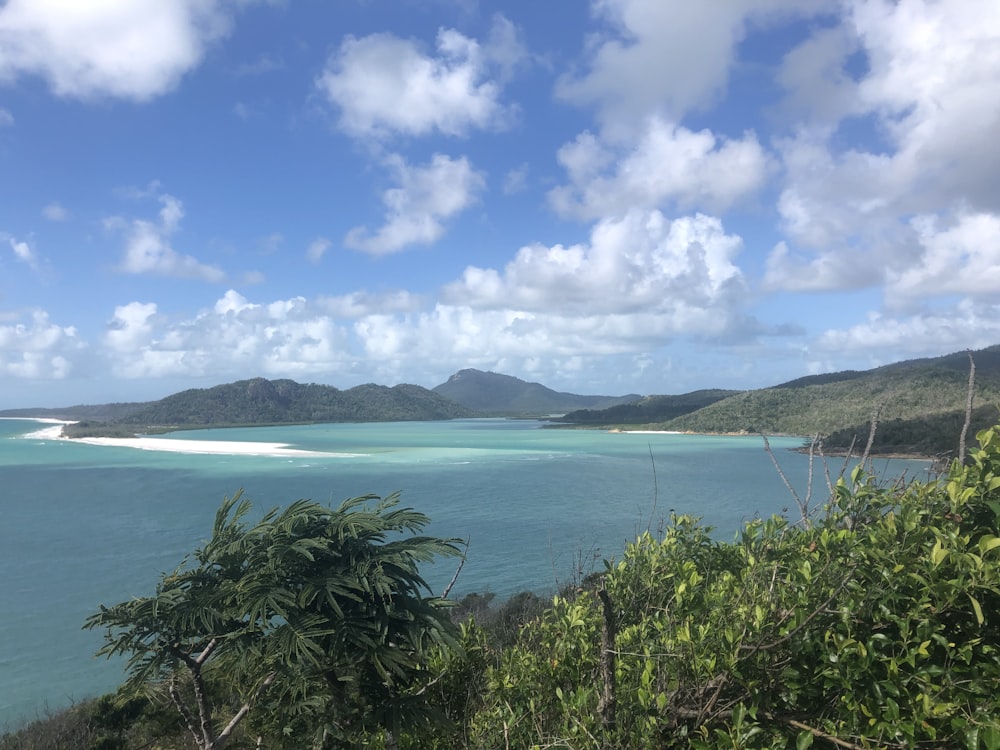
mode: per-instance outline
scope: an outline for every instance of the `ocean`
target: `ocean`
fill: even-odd
[[[701,516],[720,539],[732,539],[744,521],[754,516],[798,511],[759,438],[545,429],[538,421],[486,419],[437,422],[342,424],[201,430],[165,435],[170,440],[286,443],[311,454],[274,456],[199,454],[99,445],[32,437],[43,425],[31,420],[0,420],[0,729],[114,689],[122,680],[122,662],[94,658],[101,634],[82,630],[82,621],[100,605],[151,594],[160,575],[173,569],[207,538],[219,503],[242,488],[259,512],[305,497],[335,506],[351,496],[400,492],[402,503],[430,516],[429,534],[469,540],[468,558],[451,596],[491,591],[501,598],[525,589],[547,594],[602,567],[602,560],[620,557],[624,544],[646,528],[654,530],[673,512]],[[790,450],[803,442],[798,438],[771,438],[771,445],[791,483],[802,493],[806,492],[808,457]],[[441,592],[455,572],[455,559],[423,569],[436,594]],[[920,475],[926,463],[882,460],[875,466],[879,473]],[[815,497],[825,498],[825,482],[817,471]]]

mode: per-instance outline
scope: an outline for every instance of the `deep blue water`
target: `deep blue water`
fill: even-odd
[[[721,538],[732,538],[742,522],[755,514],[770,515],[794,504],[757,438],[647,434],[542,429],[539,422],[501,420],[247,428],[176,433],[172,439],[282,442],[331,456],[271,457],[201,455],[148,451],[24,437],[45,425],[23,420],[0,420],[0,717],[0,727],[114,688],[121,680],[121,664],[93,658],[100,634],[80,630],[85,617],[99,606],[151,593],[160,574],[171,570],[207,536],[220,500],[242,488],[260,511],[304,497],[334,505],[357,494],[402,492],[402,502],[431,517],[430,534],[470,540],[468,560],[452,595],[489,590],[502,597],[525,589],[546,592],[600,567],[601,559],[619,556],[626,541],[651,524],[653,528],[673,510],[703,517]],[[807,457],[786,450],[801,444],[798,438],[775,438],[770,441],[792,483],[805,491]],[[453,576],[455,560],[427,568],[427,577],[438,594]],[[905,467],[899,462],[882,470],[894,474]]]

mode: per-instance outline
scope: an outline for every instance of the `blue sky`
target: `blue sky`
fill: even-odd
[[[438,385],[462,367],[494,370],[578,393],[681,393],[704,387],[757,388],[816,373],[1000,344],[1000,4],[978,0],[706,0],[481,1],[418,0],[7,0],[0,4],[0,408],[150,399],[256,375],[349,387],[364,382]]]

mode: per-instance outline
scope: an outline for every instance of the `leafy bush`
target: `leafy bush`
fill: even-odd
[[[880,487],[859,470],[839,482],[825,516],[812,525],[794,525],[782,518],[753,520],[734,543],[713,542],[708,530],[691,517],[675,517],[660,539],[646,534],[628,547],[621,561],[606,563],[603,591],[556,599],[542,617],[525,626],[517,644],[488,669],[479,709],[469,721],[467,748],[571,747],[576,748],[805,748],[818,741],[846,747],[1000,747],[1000,550],[1000,431],[985,430],[968,466],[954,465],[945,477],[904,487]],[[601,648],[610,630],[614,648]]]

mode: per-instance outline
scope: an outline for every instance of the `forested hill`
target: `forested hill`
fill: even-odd
[[[878,410],[877,452],[892,453],[936,454],[955,450],[964,419],[969,375],[969,353],[960,352],[936,358],[908,360],[865,371],[849,371],[804,377],[769,388],[735,393],[685,414],[668,418],[649,418],[650,411],[637,410],[631,415],[621,408],[586,414],[580,424],[627,425],[669,430],[714,433],[762,432],[806,435],[825,434],[829,448],[846,448],[856,436],[863,447],[872,415]],[[1000,345],[972,352],[976,367],[975,412],[971,433],[996,423],[1000,401]],[[659,397],[650,397],[644,401],[654,404]]]
[[[582,395],[555,391],[538,383],[525,381],[512,376],[472,369],[464,369],[451,376],[448,381],[433,388],[434,392],[468,408],[489,415],[546,415],[584,409],[602,409],[639,400],[639,393],[619,396]]]
[[[707,389],[680,395],[657,395],[644,397],[636,401],[603,409],[587,409],[574,411],[552,421],[566,423],[586,425],[629,424],[633,425],[667,421],[696,411],[715,402],[741,393],[740,391],[716,389]]]
[[[72,436],[91,434],[130,434],[142,430],[153,431],[191,427],[333,422],[404,421],[453,419],[475,416],[473,412],[420,386],[404,384],[391,387],[369,384],[343,390],[328,385],[304,384],[285,379],[271,381],[262,377],[207,388],[186,390],[153,402],[130,405],[110,418],[101,416],[103,407],[89,407],[95,416],[89,418],[79,411],[67,417],[81,419],[80,424],[67,428],[66,433]],[[51,410],[66,413],[74,410]],[[31,415],[38,416],[38,410],[33,410]]]
[[[124,423],[150,425],[262,424],[316,422],[433,420],[473,416],[470,411],[420,386],[403,384],[392,387],[368,384],[345,390],[326,385],[302,384],[286,379],[271,381],[260,377],[203,389],[186,390],[152,403],[120,420]]]

